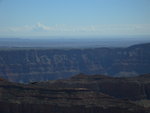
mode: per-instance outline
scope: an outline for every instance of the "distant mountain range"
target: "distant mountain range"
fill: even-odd
[[[134,45],[126,48],[93,48],[87,49],[89,48],[83,49],[59,49],[37,48],[23,48],[5,49],[1,49],[0,52],[0,77],[7,79],[11,81],[20,82],[25,82],[42,81],[58,79],[66,78],[79,73],[92,74],[101,74],[113,76],[135,76],[140,74],[149,73],[150,73],[150,42],[145,44]]]
[[[1,38],[0,36],[0,48],[16,48],[20,47],[25,48],[56,48],[54,49],[63,48],[79,48],[77,49],[84,48],[91,48],[108,47],[126,47],[137,44],[150,42],[150,40],[149,36],[141,36],[136,37],[134,36],[130,37],[126,36],[127,37],[77,37],[67,37],[38,37],[20,38]]]

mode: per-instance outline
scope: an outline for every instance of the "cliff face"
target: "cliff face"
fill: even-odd
[[[63,88],[59,86],[55,86],[55,88],[51,88],[54,87],[49,84],[50,85],[45,85],[45,83],[34,83],[26,85],[22,84],[12,83],[1,79],[0,82],[0,113],[78,113],[129,113],[148,113],[148,109],[130,102],[131,101],[125,100],[117,99],[102,93],[90,90],[91,89],[83,88]]]
[[[19,82],[29,82],[36,81],[49,80],[54,79],[65,78],[78,73],[95,74],[101,74],[117,76],[136,75],[138,74],[149,73],[150,67],[150,44],[144,44],[142,45],[138,45],[127,48],[106,48],[84,49],[70,49],[66,50],[60,49],[16,49],[0,50],[0,76],[9,80]]]

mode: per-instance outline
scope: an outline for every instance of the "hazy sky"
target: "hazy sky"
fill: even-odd
[[[0,0],[0,36],[58,36],[104,36],[125,35],[150,35],[150,0]]]

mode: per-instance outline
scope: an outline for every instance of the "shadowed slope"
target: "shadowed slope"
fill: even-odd
[[[27,85],[21,84],[12,83],[7,81],[0,81],[0,112],[3,113],[78,113],[129,113],[148,113],[148,111],[144,108],[140,106],[134,104],[126,100],[116,99],[105,94],[93,91],[89,89],[85,88],[63,88],[59,87],[51,88],[49,83],[49,86],[45,86],[44,82],[39,84],[40,83],[31,84]]]

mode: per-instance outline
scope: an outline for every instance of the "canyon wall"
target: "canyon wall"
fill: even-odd
[[[59,49],[37,48],[21,48],[5,49],[1,49],[0,52],[0,77],[6,78],[7,79],[11,81],[20,82],[26,82],[41,81],[57,79],[66,78],[79,73],[92,74],[102,74],[114,76],[133,76],[150,72],[150,44],[140,44],[142,45],[137,45],[126,48],[102,48],[80,49]]]

